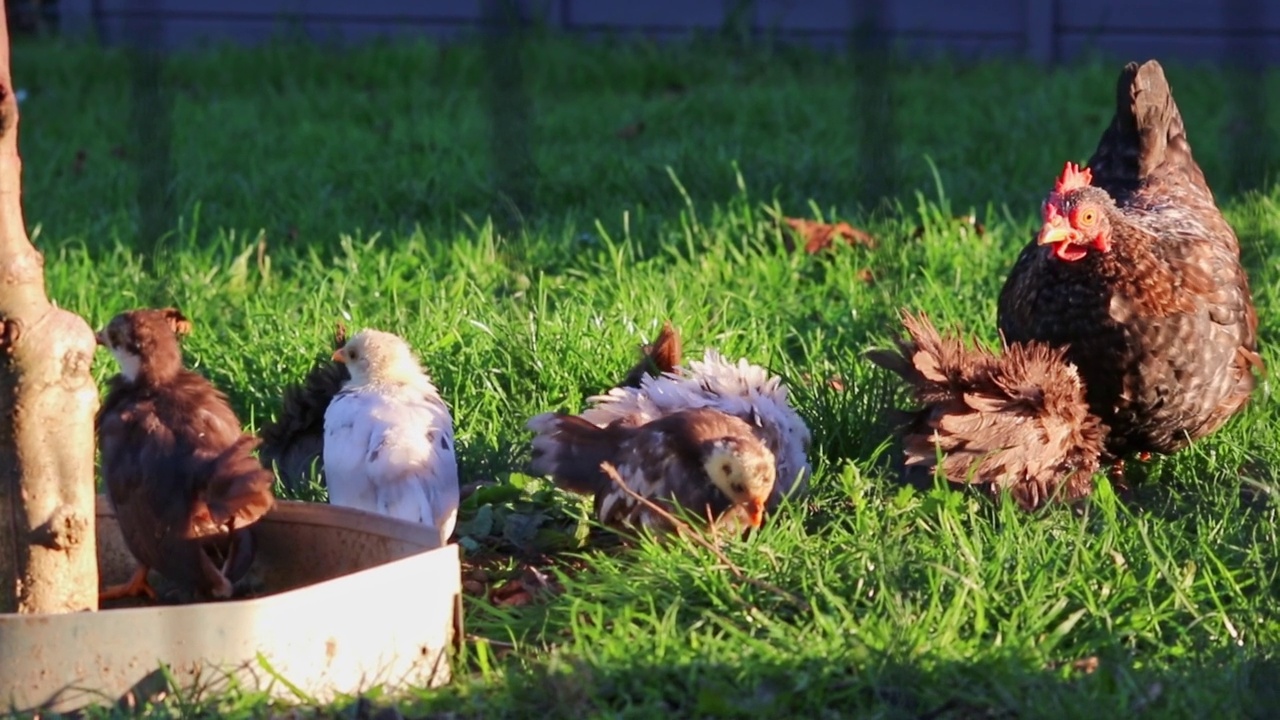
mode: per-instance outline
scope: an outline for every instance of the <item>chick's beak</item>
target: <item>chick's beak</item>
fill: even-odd
[[[752,528],[758,528],[762,525],[764,511],[763,502],[759,500],[751,500],[746,506],[747,518],[749,523]]]
[[[336,362],[345,364],[346,360],[346,356],[342,347],[333,352],[331,359]]]

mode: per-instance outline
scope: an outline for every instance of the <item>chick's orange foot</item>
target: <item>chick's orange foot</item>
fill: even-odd
[[[149,569],[145,566],[139,566],[129,580],[123,583],[105,588],[99,593],[99,602],[136,597],[146,597],[153,601],[157,600],[157,594],[148,581],[147,576]]]

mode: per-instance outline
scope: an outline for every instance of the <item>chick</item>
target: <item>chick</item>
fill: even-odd
[[[1092,475],[1099,469],[1108,428],[1089,409],[1084,385],[1075,367],[1065,359],[1065,350],[1037,342],[1009,345],[998,354],[980,347],[971,348],[957,335],[943,337],[925,315],[902,314],[907,335],[896,340],[895,348],[870,351],[869,360],[903,378],[919,406],[913,411],[892,413],[900,419],[905,479],[921,480],[918,471],[937,472],[954,484],[983,486],[995,497],[1006,489],[1021,508],[1031,511],[1053,500],[1073,501],[1089,495],[1093,489]]]
[[[296,492],[315,473],[320,484],[324,484],[322,461],[324,440],[324,416],[330,402],[350,377],[347,367],[326,357],[324,361],[316,364],[300,383],[286,389],[283,395],[281,411],[274,421],[266,424],[258,432],[263,441],[258,455],[265,468],[275,468],[285,486]],[[336,326],[332,348],[337,349],[346,343],[346,329],[340,321]]]
[[[177,309],[142,309],[119,314],[96,334],[98,344],[105,346],[117,360],[122,371],[112,379],[96,420],[103,478],[125,542],[140,566],[129,582],[101,591],[100,601],[139,595],[157,597],[146,575],[153,568],[181,589],[217,599],[231,596],[234,583],[247,572],[254,554],[251,526],[273,507],[272,476],[251,454],[258,440],[242,433],[241,425],[225,396],[200,375],[184,368],[177,335],[189,333],[190,323]]]
[[[646,528],[659,532],[672,531],[670,521],[617,485],[601,466],[606,462],[613,465],[619,478],[632,492],[669,509],[676,504],[714,523],[743,520],[751,527],[759,527],[777,477],[774,457],[749,424],[735,416],[710,408],[678,410],[636,427],[620,422],[601,427],[579,417],[560,413],[547,413],[531,419],[527,425],[537,434],[533,442],[531,472],[551,477],[559,487],[578,493],[593,495],[595,511],[601,523],[616,527]]]
[[[812,433],[790,402],[787,386],[781,377],[743,358],[733,363],[713,349],[706,349],[701,360],[682,361],[681,338],[669,323],[664,323],[663,329],[640,363],[628,375],[622,385],[587,399],[588,407],[578,415],[596,426],[603,427],[616,423],[637,426],[671,413],[691,408],[710,407],[743,419],[753,427],[754,434],[763,441],[775,458],[777,480],[769,504],[771,512],[788,495],[800,496],[806,492],[811,469],[808,457]]]
[[[681,363],[682,353],[682,340],[669,321],[663,323],[663,326],[654,342],[641,346],[641,358],[627,373],[617,387],[640,388],[646,377],[657,378],[666,373],[676,373]]]
[[[460,493],[452,421],[448,407],[404,340],[389,333],[366,328],[333,353],[333,360],[346,365],[351,377],[330,403],[325,414],[324,469],[331,504],[358,508],[430,526],[438,532],[442,545],[451,536],[456,522]]]

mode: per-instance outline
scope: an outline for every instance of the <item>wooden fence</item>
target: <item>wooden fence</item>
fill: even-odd
[[[358,41],[377,36],[425,35],[451,38],[479,29],[513,5],[526,18],[574,33],[635,32],[662,37],[678,36],[694,29],[717,29],[834,44],[868,38],[915,53],[944,51],[966,56],[1021,56],[1044,62],[1067,61],[1091,49],[1117,56],[1258,64],[1280,63],[1280,0],[355,0],[59,0],[62,28],[72,32],[94,32],[106,43],[145,42],[173,48],[209,39],[254,43],[286,31],[312,38]]]

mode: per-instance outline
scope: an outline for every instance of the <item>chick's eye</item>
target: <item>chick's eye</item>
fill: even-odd
[[[352,350],[347,353],[350,360],[357,360],[359,355],[356,351]]]

